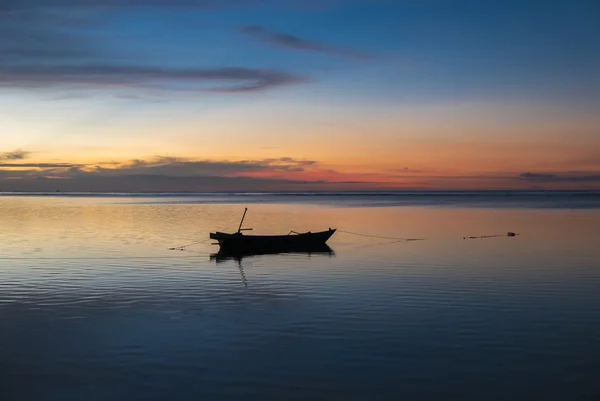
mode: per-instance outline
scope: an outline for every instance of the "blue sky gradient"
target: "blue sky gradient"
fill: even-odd
[[[600,2],[592,0],[567,1],[327,0],[318,1],[272,0],[177,1],[93,0],[0,0],[0,136],[0,154],[21,150],[29,152],[24,162],[81,164],[87,173],[110,162],[125,166],[133,159],[170,155],[193,161],[258,161],[286,157],[317,162],[303,167],[306,178],[285,169],[273,174],[279,179],[382,182],[394,186],[458,186],[432,177],[505,175],[519,178],[519,186],[524,173],[594,176],[600,169],[600,150],[600,117]],[[63,171],[10,167],[10,176],[62,177]],[[409,163],[412,170],[437,172],[399,178],[388,174]],[[481,163],[482,154],[496,164]]]

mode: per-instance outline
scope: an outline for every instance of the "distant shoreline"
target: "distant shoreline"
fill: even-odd
[[[97,192],[93,191],[81,192],[0,192],[0,196],[121,196],[146,196],[150,197],[169,196],[262,196],[268,195],[271,196],[404,196],[433,196],[437,195],[442,196],[467,196],[494,195],[498,196],[523,195],[596,195],[600,196],[600,190],[392,190],[367,190],[363,191],[285,191],[237,192],[129,192]]]
[[[469,191],[406,190],[402,191],[351,191],[327,192],[323,191],[305,192],[135,192],[128,193],[86,192],[38,192],[0,193],[0,201],[22,203],[27,199],[48,200],[71,202],[87,200],[106,203],[169,204],[177,205],[188,204],[218,204],[257,205],[261,204],[310,205],[318,205],[328,207],[348,207],[352,208],[375,207],[446,207],[500,209],[514,208],[529,209],[579,209],[600,210],[600,191],[567,191],[563,190],[549,191],[533,191],[513,190],[509,191],[489,190]]]

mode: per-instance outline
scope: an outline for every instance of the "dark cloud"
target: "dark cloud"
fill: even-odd
[[[280,173],[291,172],[304,172],[308,166],[316,165],[317,161],[307,160],[298,160],[287,157],[258,160],[230,161],[194,161],[173,157],[158,157],[148,160],[134,160],[127,164],[117,167],[106,168],[98,167],[91,171],[83,172],[78,170],[78,173],[88,174],[90,173],[107,176],[128,175],[159,175],[169,177],[184,177],[215,176],[230,177],[242,174],[262,172]]]
[[[577,183],[600,182],[600,173],[532,173],[528,172],[520,175],[521,180],[537,182],[556,183]]]
[[[314,10],[318,10],[330,7],[355,4],[366,1],[364,0],[212,0],[94,0],[0,0],[0,15],[13,15],[24,12],[39,10],[47,10],[71,8],[82,9],[125,8],[146,8],[150,7],[173,8],[206,9],[219,9],[235,7],[256,6],[285,6],[300,7]],[[383,3],[383,0],[369,0],[369,2],[379,1]]]
[[[132,160],[126,163],[109,163],[83,165],[74,163],[18,163],[18,157],[27,158],[27,151],[15,151],[1,154],[11,157],[8,162],[0,162],[0,191],[56,191],[126,192],[187,191],[259,191],[382,188],[386,186],[382,179],[388,179],[390,189],[402,183],[413,188],[447,189],[498,188],[526,189],[535,188],[595,188],[600,182],[600,172],[530,173],[522,174],[511,172],[456,176],[407,172],[395,175],[369,174],[346,174],[333,170],[324,169],[317,161],[285,157],[235,161],[193,160],[176,157],[158,157]],[[302,177],[316,177],[306,180]]]
[[[295,179],[275,178],[257,178],[244,175],[252,173],[278,173],[301,172],[318,162],[311,160],[299,160],[287,157],[258,160],[234,161],[194,161],[173,157],[157,157],[147,160],[135,160],[123,165],[111,165],[88,166],[66,163],[0,164],[0,191],[54,191],[58,189],[62,191],[126,192],[185,191],[249,191],[314,188],[323,185],[324,181],[315,180],[305,181]],[[18,167],[24,168],[19,170],[9,169],[2,171],[2,167]]]
[[[256,91],[279,86],[308,82],[308,78],[277,70],[266,70],[235,67],[211,68],[207,69],[197,68],[181,69],[133,66],[65,66],[32,65],[19,67],[6,67],[0,66],[0,87],[10,88],[87,87],[100,87],[123,86],[172,90],[227,92],[239,92]],[[205,87],[207,83],[221,83],[230,85],[224,85]],[[183,88],[174,84],[182,82],[189,84]]]
[[[98,36],[90,27],[103,28],[106,20],[103,10],[121,7],[163,7],[218,8],[253,4],[255,1],[158,1],[116,0],[108,1],[86,0],[34,0],[14,1],[0,0],[0,88],[20,89],[41,88],[67,89],[80,88],[133,88],[156,89],[173,91],[234,93],[259,91],[286,85],[308,82],[308,78],[285,71],[259,68],[246,68],[233,66],[174,68],[142,65],[129,54],[117,54],[115,46],[109,46],[103,40],[110,39],[110,31]]]
[[[288,157],[273,158],[258,160],[228,161],[215,161],[205,160],[197,161],[174,157],[164,157],[158,156],[150,159],[136,159],[124,164],[109,163],[94,166],[70,163],[0,163],[0,168],[41,169],[47,170],[28,171],[38,174],[41,178],[49,173],[64,178],[79,176],[102,176],[111,177],[127,175],[127,176],[146,175],[170,177],[200,177],[209,176],[232,177],[250,173],[294,173],[306,171],[308,167],[318,165],[315,160],[300,160]],[[13,174],[19,175],[20,171],[10,170]]]
[[[11,66],[36,65],[44,62],[49,63],[64,63],[89,62],[108,57],[108,53],[102,47],[88,32],[94,21],[93,14],[88,14],[61,12],[50,12],[42,10],[20,12],[2,16],[0,11],[0,66]]]
[[[244,5],[254,3],[253,1],[233,0],[208,1],[200,0],[139,0],[22,0],[16,1],[4,0],[0,2],[0,15],[14,15],[22,12],[40,10],[46,10],[70,8],[100,8],[123,7],[172,7],[189,8],[212,9]]]
[[[325,43],[302,38],[290,34],[274,31],[262,26],[256,25],[250,25],[240,28],[241,32],[247,35],[260,40],[266,43],[289,49],[303,51],[308,51],[349,58],[365,60],[374,58],[373,56],[363,52],[346,49]]]
[[[21,160],[25,159],[29,156],[31,152],[26,151],[19,149],[11,152],[0,153],[0,161],[11,160]]]

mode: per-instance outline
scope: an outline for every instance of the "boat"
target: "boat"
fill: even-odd
[[[325,231],[299,233],[291,230],[287,235],[246,235],[241,232],[251,230],[251,228],[241,228],[248,209],[246,207],[238,229],[236,233],[226,233],[220,232],[210,233],[210,238],[217,241],[221,253],[234,254],[254,254],[267,253],[290,252],[298,251],[303,252],[321,249],[325,249],[327,240],[337,231],[331,228]]]

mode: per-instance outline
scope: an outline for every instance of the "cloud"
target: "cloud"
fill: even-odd
[[[60,163],[0,164],[0,191],[54,191],[58,189],[62,191],[125,192],[184,191],[256,191],[318,189],[325,184],[342,185],[342,183],[328,183],[324,180],[309,177],[312,169],[319,168],[315,160],[303,160],[286,157],[237,161],[217,161],[203,160],[197,161],[174,157],[156,157],[148,159],[133,160],[124,164],[116,165],[112,163],[93,165],[82,165],[70,163]],[[302,173],[306,173],[306,177],[302,178]],[[12,169],[18,166],[23,169]],[[3,166],[10,169],[2,170]]]
[[[9,88],[29,88],[70,87],[74,88],[127,87],[149,88],[178,91],[246,92],[263,90],[275,87],[308,82],[308,78],[277,70],[266,70],[237,67],[176,69],[172,68],[106,65],[102,66],[50,66],[42,64],[18,67],[0,66],[0,87]],[[186,87],[180,87],[177,83],[186,83]],[[215,82],[222,85],[214,86]],[[207,87],[207,83],[214,84]]]
[[[41,177],[51,173],[56,176],[67,178],[77,176],[104,176],[108,177],[146,175],[170,177],[205,177],[209,176],[228,177],[237,177],[253,173],[300,173],[317,166],[317,162],[313,160],[302,160],[286,157],[236,161],[190,160],[184,158],[158,156],[148,159],[137,159],[124,163],[105,163],[94,165],[87,165],[72,163],[0,163],[0,168],[41,169],[49,170],[29,170],[29,173],[36,173]],[[11,170],[17,175],[19,171]]]
[[[9,160],[21,160],[25,159],[29,156],[31,152],[25,151],[24,151],[20,149],[10,152],[0,153],[0,161]]]
[[[104,13],[105,9],[124,7],[211,8],[234,7],[253,4],[257,1],[207,1],[187,0],[174,1],[114,0],[109,1],[87,0],[26,0],[18,1],[0,0],[0,89],[23,89],[48,88],[64,90],[81,89],[120,89],[127,88],[187,92],[193,94],[204,92],[229,93],[255,92],[282,86],[309,82],[310,78],[285,71],[266,68],[246,68],[239,66],[190,67],[182,68],[142,65],[128,52],[124,54],[118,53],[119,46],[115,45],[113,31],[104,29],[109,20]],[[192,65],[191,61],[177,60],[180,65]],[[57,100],[71,98],[67,95],[61,95]]]
[[[99,43],[88,31],[94,20],[93,14],[88,14],[61,12],[50,12],[41,10],[25,11],[15,8],[10,8],[3,17],[0,5],[0,66],[11,66],[36,65],[43,61],[57,63],[89,62],[109,56]]]
[[[576,172],[558,173],[533,173],[527,172],[520,175],[521,180],[537,182],[558,183],[577,183],[600,182],[600,173],[580,173]]]
[[[409,169],[402,174],[359,172],[343,172],[325,167],[319,161],[286,157],[242,160],[238,161],[224,160],[198,160],[176,157],[157,156],[148,158],[131,160],[125,163],[111,162],[93,164],[61,163],[19,163],[17,159],[9,159],[5,162],[0,162],[0,191],[56,191],[129,192],[163,192],[246,191],[321,190],[404,188],[425,189],[527,189],[544,187],[544,189],[591,189],[600,186],[600,172],[592,172],[536,173],[496,172],[467,175],[445,175],[438,171],[414,173]],[[28,152],[18,151],[2,153],[3,157],[27,157]]]
[[[320,10],[325,8],[359,3],[366,0],[241,0],[124,0],[0,0],[0,15],[9,16],[25,12],[44,10],[52,10],[69,8],[78,9],[136,8],[182,8],[208,10],[250,6],[268,7],[279,6],[286,6],[306,8],[310,10]],[[385,0],[369,0],[369,2],[378,1],[382,2]]]
[[[372,59],[374,57],[368,53],[346,49],[321,42],[298,37],[290,34],[274,31],[262,26],[256,25],[250,25],[240,28],[241,32],[246,35],[260,40],[266,43],[292,50],[304,51],[308,51],[349,58],[364,60]]]
[[[227,161],[216,161],[206,160],[196,161],[173,157],[157,157],[147,160],[135,160],[119,166],[106,168],[100,166],[82,173],[86,174],[91,173],[105,176],[128,175],[159,175],[167,177],[190,177],[209,176],[232,177],[253,173],[296,173],[305,171],[310,166],[314,166],[318,162],[311,160],[299,160],[287,157],[265,159],[259,160]]]
[[[14,15],[23,12],[42,10],[48,10],[70,8],[116,8],[121,7],[125,8],[160,7],[194,8],[205,9],[214,9],[235,6],[240,6],[254,3],[253,1],[225,0],[214,1],[196,0],[124,0],[24,0],[20,1],[2,0],[0,3],[0,15]]]

